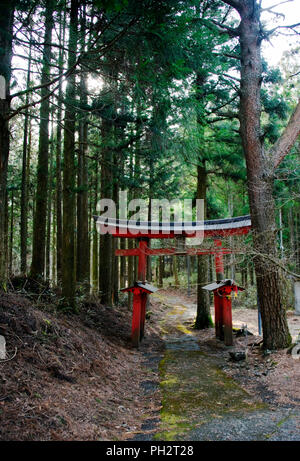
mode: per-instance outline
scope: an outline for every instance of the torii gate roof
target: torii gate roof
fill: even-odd
[[[101,233],[110,233],[114,236],[118,237],[135,238],[143,237],[152,238],[172,238],[180,236],[190,238],[202,236],[206,237],[238,235],[247,234],[251,228],[251,220],[250,215],[212,220],[207,220],[200,222],[153,222],[145,221],[137,222],[129,220],[122,220],[98,216],[93,216],[97,226]]]

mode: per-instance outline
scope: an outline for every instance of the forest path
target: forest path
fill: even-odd
[[[299,432],[300,416],[295,409],[284,407],[270,409],[268,404],[264,403],[254,395],[248,392],[224,372],[224,357],[211,348],[210,339],[206,343],[199,340],[201,335],[206,333],[193,330],[193,325],[196,313],[196,305],[177,296],[159,292],[153,295],[153,301],[164,305],[165,313],[160,320],[162,334],[165,345],[165,350],[159,365],[160,386],[162,394],[162,408],[160,412],[160,420],[154,440],[176,441],[217,440],[300,440]]]

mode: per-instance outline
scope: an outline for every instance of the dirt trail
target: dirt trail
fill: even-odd
[[[193,330],[192,326],[195,318],[195,305],[179,296],[157,292],[154,297],[154,301],[164,305],[165,312],[160,321],[165,347],[165,352],[159,363],[160,386],[162,394],[162,407],[156,433],[148,436],[142,434],[135,440],[164,440],[169,441],[192,440],[300,440],[300,417],[298,409],[287,405],[276,408],[272,408],[257,395],[248,391],[224,371],[224,354],[228,354],[228,349],[212,340],[212,330],[207,341],[198,339],[207,333]],[[218,347],[226,349],[223,355],[215,352]]]

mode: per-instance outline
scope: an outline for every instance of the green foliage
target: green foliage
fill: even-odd
[[[128,5],[128,0],[95,0],[94,3],[95,7],[96,7],[100,10],[104,9],[103,10],[108,13],[118,13],[125,9]]]
[[[51,239],[55,233],[57,178],[56,154],[57,150],[57,112],[67,101],[76,108],[76,129],[78,133],[81,121],[87,118],[88,128],[87,156],[88,184],[78,186],[77,178],[71,190],[77,195],[88,190],[90,210],[93,214],[101,191],[100,176],[101,169],[107,167],[111,174],[110,184],[113,189],[128,190],[130,197],[150,198],[197,198],[197,166],[205,168],[207,185],[207,214],[209,219],[249,213],[249,205],[246,190],[246,168],[239,132],[239,83],[235,76],[240,70],[239,56],[240,50],[236,40],[229,40],[215,23],[225,21],[234,27],[237,21],[231,18],[223,1],[167,0],[94,0],[80,5],[80,20],[85,10],[87,14],[84,32],[86,53],[80,56],[80,64],[76,70],[77,94],[71,101],[59,100],[56,89],[51,97],[53,121],[53,141],[50,145],[53,156],[51,175],[48,186],[51,207],[50,222]],[[261,93],[263,139],[267,149],[278,139],[299,95],[299,80],[286,77],[297,72],[299,48],[284,59],[281,69],[270,67],[263,61],[263,79]],[[283,238],[286,255],[292,255],[292,231],[288,225],[291,213],[295,228],[299,229],[299,166],[297,144],[279,167],[274,190],[276,205],[283,210]],[[8,204],[9,220],[14,232],[12,238],[13,270],[17,271],[19,267],[20,237],[18,232],[22,175],[22,148],[24,117],[22,112],[11,124],[11,151],[8,172]],[[21,27],[22,39],[33,31],[33,41],[38,42],[33,51],[34,59],[29,86],[38,85],[41,59],[40,42],[41,33],[37,29],[37,18],[43,18],[44,5],[29,1],[17,2],[18,15],[16,27]],[[30,164],[28,170],[28,248],[31,249],[39,134],[39,104],[30,108]],[[65,8],[65,1],[59,1],[55,6],[55,17],[67,39],[69,10]],[[52,47],[51,74],[57,75],[67,67],[64,61],[62,69],[57,68],[59,47]],[[78,170],[80,162],[79,138],[76,134],[75,158],[74,167]],[[26,65],[21,79],[13,75],[13,84],[25,89]],[[85,94],[79,83],[82,74],[86,76],[88,89]],[[23,106],[26,101],[26,93],[17,98]],[[79,286],[78,297],[79,304],[85,292]],[[94,89],[90,88],[90,76],[97,81]],[[26,16],[32,7],[33,23]],[[295,257],[287,266],[296,269]],[[55,238],[50,251],[54,259]],[[24,55],[28,56],[28,45],[24,46]],[[103,132],[107,122],[111,129]],[[64,12],[68,21],[63,24]],[[15,51],[21,45],[16,41]],[[109,154],[103,159],[103,150]],[[24,23],[19,22],[22,16]]]

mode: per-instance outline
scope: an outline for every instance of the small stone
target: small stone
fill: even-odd
[[[244,337],[249,336],[247,335],[253,336],[253,333],[249,331],[246,327],[242,327],[241,329],[237,330],[236,335],[237,337],[244,336]]]
[[[1,360],[5,360],[6,358],[6,341],[4,336],[0,335],[0,358]]]
[[[271,353],[272,355],[272,351],[267,349],[263,351],[263,355],[266,356],[270,355]]]
[[[230,356],[232,360],[237,361],[245,360],[247,356],[247,355],[245,351],[231,351],[233,352],[229,352]]]

